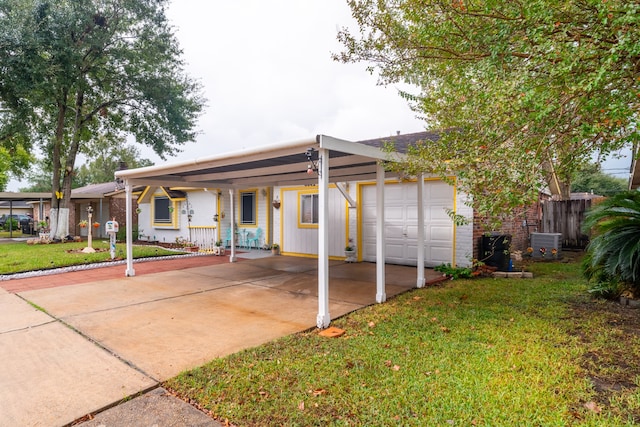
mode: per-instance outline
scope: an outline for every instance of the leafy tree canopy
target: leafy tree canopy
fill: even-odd
[[[154,165],[150,159],[140,158],[140,153],[137,147],[131,145],[127,145],[122,141],[118,144],[112,144],[102,137],[98,141],[88,144],[92,147],[89,151],[90,160],[74,170],[72,184],[72,189],[89,185],[114,181],[114,172],[120,168],[122,162],[129,168],[136,168]],[[51,185],[52,165],[49,159],[44,158],[38,161],[27,174],[29,185],[20,191],[45,192],[50,191]]]
[[[195,138],[195,124],[203,106],[199,84],[185,75],[179,46],[165,15],[168,0],[87,0],[65,1],[27,0],[5,0],[0,3],[0,101],[4,110],[0,122],[0,140],[5,146],[19,140],[28,150],[36,145],[50,157],[52,168],[51,193],[62,192],[59,208],[68,210],[73,173],[77,156],[97,134],[114,141],[126,134],[133,135],[137,143],[148,145],[163,158],[176,152],[182,144]],[[52,234],[64,237],[69,225],[62,219],[60,233],[52,223]],[[52,222],[57,218],[52,212]]]
[[[130,145],[126,145],[123,140],[118,144],[111,144],[105,139],[100,139],[90,144],[90,149],[87,155],[90,159],[88,163],[81,165],[76,172],[75,180],[78,186],[82,186],[113,181],[115,171],[119,169],[122,163],[128,168],[134,168],[152,166],[153,162],[148,159],[140,158],[140,152],[137,147]]]
[[[531,200],[545,184],[558,198],[568,198],[572,174],[592,158],[594,151],[604,156],[638,139],[638,106],[640,102],[640,60],[639,2],[624,0],[501,0],[479,1],[457,0],[349,0],[349,4],[360,31],[343,29],[338,36],[345,49],[334,58],[344,62],[368,62],[370,71],[379,73],[381,84],[404,82],[418,87],[417,93],[402,92],[414,109],[428,124],[428,129],[441,131],[440,141],[417,147],[403,170],[431,172],[446,177],[456,175],[458,185],[473,196],[475,206],[482,212],[494,215]]]
[[[577,192],[592,193],[605,196],[612,196],[624,192],[628,190],[628,180],[623,178],[619,178],[603,173],[598,164],[592,163],[580,169],[573,178],[571,186],[572,192]]]

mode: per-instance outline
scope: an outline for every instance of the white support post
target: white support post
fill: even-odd
[[[425,284],[424,268],[425,250],[425,235],[424,199],[424,177],[421,172],[417,177],[417,218],[418,222],[417,239],[417,288],[422,288]]]
[[[319,225],[318,230],[318,304],[317,327],[322,329],[329,326],[331,319],[329,311],[329,237],[328,219],[329,217],[328,202],[329,162],[328,150],[320,148],[318,158],[318,206],[319,210],[318,221]]]
[[[230,237],[231,235],[230,244],[230,255],[229,262],[236,262],[237,260],[236,254],[235,239],[236,232],[235,227],[235,210],[234,195],[235,189],[229,189],[230,201]]]
[[[382,303],[386,301],[385,265],[386,252],[385,247],[385,243],[386,239],[385,235],[384,200],[385,174],[384,167],[379,162],[376,169],[376,258],[376,288],[377,286],[376,299],[376,303]]]
[[[133,251],[132,244],[133,244],[132,237],[133,235],[132,230],[133,224],[132,205],[133,207],[132,198],[132,188],[127,179],[125,181],[126,212],[126,250],[127,266],[125,274],[126,277],[131,277],[135,276],[135,271],[133,267]]]

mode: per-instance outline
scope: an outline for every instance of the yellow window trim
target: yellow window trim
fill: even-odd
[[[151,219],[152,227],[156,228],[171,229],[179,229],[178,214],[178,207],[179,202],[173,200],[167,196],[160,194],[153,194],[150,201],[151,209]],[[170,215],[171,219],[171,223],[163,223],[155,222],[155,197],[167,197],[171,203],[171,207],[173,207],[173,210]],[[165,194],[163,190],[164,195]]]
[[[259,223],[258,214],[258,188],[253,188],[251,189],[244,189],[238,191],[237,204],[238,208],[237,213],[238,211],[238,220],[240,220],[242,216],[242,210],[241,212],[242,204],[242,193],[254,193],[254,213],[255,211],[254,223],[250,223],[245,224],[238,221],[238,228],[257,228]]]
[[[298,228],[307,229],[318,229],[318,223],[302,223],[302,195],[317,195],[318,193],[317,189],[307,189],[303,190],[297,192],[297,216]]]

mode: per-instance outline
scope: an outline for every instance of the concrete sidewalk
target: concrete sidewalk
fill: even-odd
[[[316,259],[270,257],[231,264],[206,265],[179,270],[143,274],[130,278],[110,278],[72,285],[19,291],[14,295],[0,289],[0,360],[4,361],[0,374],[0,384],[8,385],[0,389],[0,425],[61,426],[115,404],[131,395],[147,390],[185,370],[201,365],[206,362],[293,333],[315,327],[317,311],[317,280]],[[218,425],[212,419],[159,390],[100,413],[89,425]],[[375,299],[375,264],[349,264],[333,261],[330,268],[330,313],[333,318],[373,303]],[[416,268],[387,265],[387,297],[415,287]],[[187,422],[171,419],[150,423],[152,414],[159,414],[174,405],[181,410],[169,410],[179,418],[189,414],[200,418]],[[134,421],[121,423],[125,416],[139,416]],[[438,274],[426,269],[427,277],[435,278]]]

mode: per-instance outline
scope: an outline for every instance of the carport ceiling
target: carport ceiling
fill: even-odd
[[[375,179],[377,160],[385,160],[390,157],[377,147],[338,139],[320,134],[316,138],[269,146],[222,155],[196,159],[185,162],[130,170],[118,171],[116,175],[127,180],[132,185],[150,185],[180,187],[231,188],[244,188],[255,185],[264,186],[281,186],[314,184],[318,182],[317,173],[307,174],[308,162],[304,152],[311,147],[316,150],[325,149],[329,150],[329,182],[339,182]]]

